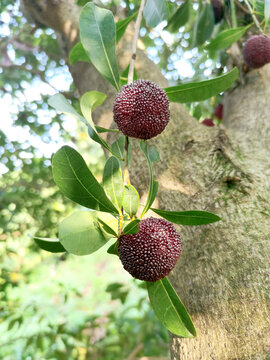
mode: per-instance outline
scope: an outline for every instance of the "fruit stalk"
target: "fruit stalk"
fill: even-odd
[[[132,45],[131,58],[129,67],[128,78],[128,84],[132,83],[133,82],[134,66],[136,58],[136,55],[137,43],[139,35],[140,27],[142,19],[143,12],[145,4],[145,0],[141,0],[141,2],[138,14],[135,25],[134,36]]]

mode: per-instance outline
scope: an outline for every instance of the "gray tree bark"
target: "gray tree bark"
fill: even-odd
[[[270,104],[270,64],[258,70],[252,71],[245,76],[245,82],[226,94],[225,117],[222,127],[208,128],[201,125],[187,113],[182,105],[171,104],[171,120],[165,131],[152,141],[160,152],[161,160],[155,167],[155,177],[159,182],[158,204],[160,208],[170,210],[198,209],[212,211],[220,215],[223,220],[216,224],[198,227],[179,227],[183,243],[183,252],[170,278],[178,293],[191,314],[199,334],[196,339],[181,339],[171,334],[171,358],[175,360],[223,360],[270,359],[270,343],[269,296],[270,292],[269,275],[270,201]],[[56,31],[68,65],[68,52],[78,38],[78,19],[79,9],[73,0],[21,0],[26,14],[36,22],[47,25]],[[100,125],[108,126],[112,120],[112,103],[116,92],[89,64],[78,63],[69,67],[75,83],[81,93],[94,89],[108,93],[108,99],[95,118]],[[131,173],[132,182],[143,195],[147,186],[148,176],[145,161],[137,150],[137,141],[132,141],[137,155],[133,157]],[[168,85],[157,67],[149,61],[143,51],[139,51],[136,69],[140,78],[153,80],[162,86]],[[118,48],[119,64],[121,69],[125,68],[129,61],[132,34],[129,32]]]

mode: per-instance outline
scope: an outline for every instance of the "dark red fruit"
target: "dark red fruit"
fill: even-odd
[[[149,139],[158,135],[164,130],[169,121],[169,100],[165,91],[156,84],[150,81],[144,80],[138,80],[130,84],[126,85],[122,87],[120,92],[116,96],[113,108],[114,120],[124,135],[141,139]]]
[[[212,118],[208,118],[204,119],[201,123],[206,126],[211,127],[215,126],[215,125]]]
[[[217,119],[222,120],[223,118],[223,104],[218,104],[215,109],[214,114],[214,115]]]
[[[172,224],[166,220],[151,217],[143,220],[139,223],[139,233],[128,235],[124,235],[119,238],[119,243],[118,248],[119,256],[125,270],[129,272],[133,277],[142,280],[153,282],[163,278],[168,275],[175,265],[181,252],[181,243],[180,236]]]
[[[215,22],[216,23],[220,22],[222,19],[224,14],[224,10],[223,3],[221,0],[211,0],[211,4],[213,9]]]
[[[262,35],[252,35],[247,41],[244,46],[243,50],[243,54],[244,60],[247,66],[251,68],[259,68],[266,64],[270,62],[270,39],[268,36]]]

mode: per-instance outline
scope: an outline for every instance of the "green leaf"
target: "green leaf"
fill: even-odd
[[[111,146],[114,153],[117,154],[118,157],[124,159],[125,157],[125,137],[126,136],[122,135],[118,137],[118,139],[114,142],[113,142]]]
[[[132,20],[137,17],[138,11],[137,11],[133,13],[133,14],[126,18],[117,22],[116,25],[116,42],[118,43],[124,34],[127,27]]]
[[[167,19],[168,13],[167,5],[166,0],[147,0],[143,13],[145,19],[147,24],[149,27],[153,27],[157,26],[160,22]]]
[[[174,211],[168,211],[157,209],[151,208],[151,210],[169,221],[178,224],[191,226],[189,225],[203,225],[208,224],[222,220],[221,219],[221,218],[215,214],[214,214],[210,212],[197,210],[179,211],[180,212]]]
[[[48,104],[56,110],[63,113],[64,114],[71,116],[77,120],[81,121],[82,122],[87,125],[88,125],[87,121],[80,115],[78,113],[63,95],[59,93],[57,93],[49,98],[48,100]]]
[[[98,212],[97,216],[99,217],[97,219],[101,226],[102,230],[106,231],[109,234],[114,236],[112,237],[118,237],[118,218],[108,213],[102,212]]]
[[[77,62],[81,61],[82,62],[90,62],[89,56],[87,54],[83,47],[81,42],[77,42],[72,48],[69,53],[69,61],[71,65],[73,65]]]
[[[139,232],[139,227],[140,219],[136,219],[126,225],[123,230],[123,235],[132,234],[137,234],[135,233]]]
[[[103,177],[103,185],[105,190],[107,194],[110,198],[112,202],[120,212],[122,204],[124,192],[124,185],[123,181],[122,172],[120,168],[120,164],[118,160],[114,157],[112,155],[107,161],[104,168]]]
[[[129,65],[128,65],[121,75],[120,78],[120,85],[122,88],[122,86],[127,84],[128,80]],[[134,81],[138,79],[137,73],[136,72],[134,68],[133,81],[134,79]]]
[[[145,206],[141,215],[141,217],[148,211],[152,204],[157,194],[158,188],[158,182],[157,182],[153,180],[152,163],[153,161],[157,161],[157,150],[150,147],[149,149],[147,142],[143,141],[140,141],[140,147],[147,161],[149,172],[149,177],[150,175],[148,194]]]
[[[109,234],[115,236],[113,237],[117,237],[118,236],[116,232],[107,224],[102,220],[99,218],[97,218],[98,222],[102,225],[102,227],[106,233],[107,232]]]
[[[50,97],[48,101],[49,105],[58,111],[70,116],[83,123],[87,126],[89,135],[91,139],[103,146],[110,152],[117,157],[118,155],[114,153],[107,143],[98,134],[92,119],[90,111],[95,109],[99,105],[103,102],[106,97],[106,95],[100,92],[96,91],[92,91],[85,93],[82,97],[81,101],[84,111],[87,115],[88,121],[81,116],[77,112],[63,95],[59,93],[54,95]],[[89,101],[90,105],[86,102]]]
[[[106,236],[100,227],[97,221],[97,216],[95,212],[89,211],[77,211],[72,214],[68,217],[63,220],[59,225],[59,237],[60,241],[66,250],[70,253],[77,255],[87,255],[92,253],[96,251],[101,247],[105,245],[110,236]]]
[[[114,255],[115,255],[119,256],[118,249],[118,240],[110,246],[107,251],[107,253]]]
[[[81,155],[74,149],[68,146],[64,146],[53,155],[52,162],[52,169],[54,181],[60,189],[68,198],[77,203],[88,208],[117,214],[118,211],[107,197],[102,187],[90,171]]]
[[[196,336],[196,331],[189,314],[172,286],[167,278],[164,278],[160,280],[155,282],[147,282],[147,288],[150,302],[156,315],[163,325],[172,333],[178,336],[186,338],[191,338]]]
[[[92,63],[105,79],[107,79],[119,92],[119,75],[116,57],[116,29],[112,12],[108,10],[98,7],[92,3],[87,3],[83,8],[81,13],[79,22],[81,42]]]
[[[196,44],[200,46],[201,45],[207,40],[209,39],[213,31],[215,22],[214,17],[213,9],[211,4],[207,3],[203,5],[203,7],[199,17],[196,32]]]
[[[107,96],[103,93],[98,91],[90,91],[83,94],[80,100],[80,105],[81,111],[83,115],[88,122],[91,127],[96,131],[95,126],[92,119],[92,112],[99,106],[104,102]]]
[[[185,25],[189,18],[190,0],[186,0],[185,2],[181,4],[176,11],[169,20],[167,25],[165,28],[165,30],[170,31],[168,32],[174,33],[178,32],[179,28]]]
[[[33,238],[36,243],[40,248],[49,252],[55,253],[64,252],[66,251],[57,238],[47,238],[34,236]]]
[[[226,90],[237,80],[239,76],[239,72],[236,66],[233,70],[226,74],[215,78],[214,79],[197,82],[193,82],[184,84],[177,86],[169,87],[164,89],[166,92],[171,102],[175,102],[182,103],[200,101],[207,99],[222,92]]]
[[[123,207],[124,211],[132,217],[132,216],[136,215],[139,206],[140,200],[140,198],[138,193],[134,186],[130,185],[125,185],[124,190]]]
[[[121,131],[117,129],[109,129],[98,126],[95,126],[97,132],[100,133],[111,132],[115,133],[119,133]]]
[[[209,44],[205,46],[205,49],[209,51],[216,51],[230,47],[233,43],[237,41],[241,38],[251,25],[249,25],[245,27],[241,27],[230,29],[224,30],[223,32],[219,33],[217,37],[211,40]]]

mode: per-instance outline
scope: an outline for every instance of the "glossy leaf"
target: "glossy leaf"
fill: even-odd
[[[118,235],[118,218],[113,216],[113,215],[108,213],[102,212],[98,212],[97,215],[97,219],[101,226],[102,230],[103,230],[114,237],[117,237]]]
[[[140,198],[138,193],[134,186],[130,185],[125,185],[124,190],[123,207],[124,211],[132,217],[133,216],[137,213],[140,201]]]
[[[80,105],[81,111],[83,115],[88,122],[91,127],[96,131],[95,126],[92,119],[92,112],[99,106],[104,102],[107,96],[103,93],[98,91],[90,91],[83,94],[80,100]]]
[[[185,25],[189,18],[190,0],[185,0],[185,2],[180,5],[176,11],[169,20],[168,23],[168,24],[165,28],[165,30],[170,31],[168,32],[174,33],[178,32],[179,28]]]
[[[118,249],[118,240],[115,242],[108,248],[107,253],[114,255],[119,256]]]
[[[140,219],[136,219],[126,225],[123,230],[123,233],[124,235],[129,234],[137,234],[135,233],[139,232],[139,227]]]
[[[93,140],[106,148],[110,152],[114,155],[117,156],[112,150],[106,142],[106,141],[101,138],[98,134],[97,130],[92,120],[91,113],[91,106],[87,105],[88,98],[92,105],[92,111],[99,105],[103,102],[106,97],[106,95],[100,92],[94,91],[85,93],[82,97],[81,103],[83,104],[83,108],[88,117],[88,121],[81,116],[77,112],[63,95],[59,93],[54,95],[50,97],[48,101],[49,105],[56,109],[56,110],[65,114],[71,116],[77,120],[81,121],[83,123],[87,126],[89,135]]]
[[[126,18],[117,22],[116,25],[116,42],[118,43],[124,34],[127,27],[131,21],[135,19],[138,13],[138,11],[137,11],[133,13],[133,14]]]
[[[53,155],[52,162],[52,169],[54,181],[60,189],[68,198],[77,203],[88,208],[113,213],[118,213],[118,211],[107,197],[102,187],[90,171],[81,155],[74,149],[68,146],[64,146]]]
[[[148,26],[150,27],[154,27],[158,25],[162,21],[167,19],[168,13],[167,5],[166,0],[147,0],[146,3],[143,13],[145,19]]]
[[[248,29],[250,25],[249,26],[230,29],[224,30],[223,32],[219,33],[217,37],[211,40],[209,44],[205,46],[205,49],[209,51],[216,51],[230,47],[232,44],[240,39]]]
[[[69,61],[71,65],[73,65],[77,62],[81,61],[82,62],[91,62],[81,42],[79,42],[75,44],[70,51],[69,56]]]
[[[189,225],[203,225],[212,223],[221,220],[221,218],[215,214],[214,214],[210,212],[197,210],[179,211],[180,212],[174,211],[168,211],[157,209],[151,208],[151,210],[169,221],[178,224],[191,226]]]
[[[122,204],[124,192],[124,185],[123,181],[122,172],[120,168],[120,164],[118,160],[114,157],[112,155],[107,161],[104,168],[103,177],[103,185],[106,192],[109,197],[119,211],[122,205]]]
[[[96,251],[101,247],[106,244],[110,236],[106,235],[101,229],[97,221],[96,213],[91,211],[77,211],[72,214],[68,217],[63,220],[59,225],[59,238],[61,243],[68,252],[77,255],[87,255],[92,253]]]
[[[67,251],[65,249],[59,241],[59,239],[55,238],[47,238],[34,236],[33,238],[36,243],[40,248],[49,252],[56,253],[63,252]]]
[[[105,78],[119,91],[119,75],[116,57],[116,29],[112,12],[108,10],[98,7],[92,3],[87,3],[82,9],[79,22],[81,42],[92,63],[101,74]]]
[[[196,336],[196,331],[189,314],[172,286],[167,278],[164,278],[160,280],[155,282],[147,282],[147,288],[150,302],[156,315],[163,325],[172,333],[178,336],[186,338],[191,338]]]
[[[122,135],[118,137],[118,139],[114,142],[113,142],[111,146],[113,151],[118,157],[123,159],[124,161],[125,155],[125,137],[126,136]]]
[[[236,67],[231,71],[223,75],[210,80],[206,80],[204,81],[187,83],[177,86],[170,87],[164,89],[166,92],[171,102],[185,103],[188,102],[202,101],[220,93],[226,90],[237,80],[239,76],[239,72]]]
[[[158,188],[158,182],[157,182],[153,180],[152,163],[154,158],[154,161],[157,161],[157,153],[156,155],[157,150],[152,150],[154,149],[149,148],[147,142],[143,141],[140,141],[140,147],[143,152],[145,157],[147,161],[149,172],[149,178],[150,176],[148,194],[145,206],[141,215],[141,217],[148,211],[152,204],[157,194]]]
[[[214,15],[212,5],[207,2],[203,7],[199,17],[198,22],[196,29],[196,43],[198,46],[203,45],[205,41],[209,39],[213,31],[215,22],[214,17]]]

